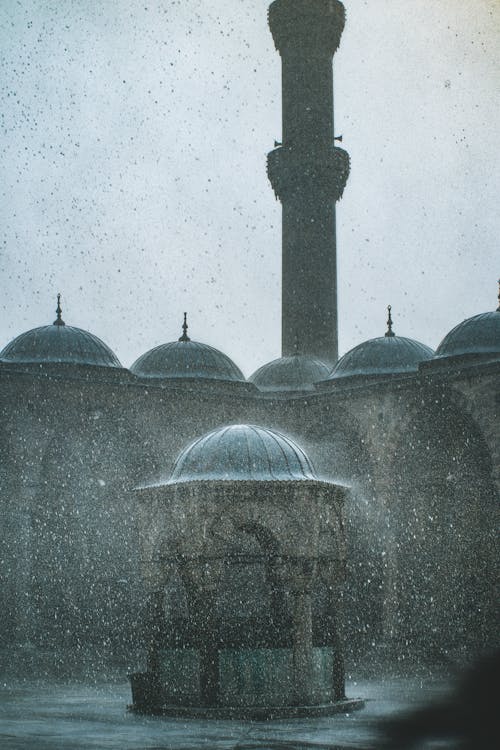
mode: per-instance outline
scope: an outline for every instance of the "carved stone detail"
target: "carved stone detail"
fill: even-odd
[[[336,201],[341,198],[349,175],[350,167],[350,161],[349,154],[343,149],[336,147],[311,149],[306,151],[295,149],[291,147],[281,146],[270,152],[267,159],[267,172],[275,194],[280,200],[312,194]]]

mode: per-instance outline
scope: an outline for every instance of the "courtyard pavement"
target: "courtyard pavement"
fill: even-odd
[[[347,687],[348,696],[366,699],[366,707],[351,714],[309,719],[278,720],[264,722],[151,718],[131,714],[126,708],[131,699],[128,684],[86,685],[71,683],[0,682],[0,748],[7,750],[195,750],[203,748],[217,750],[330,750],[353,748],[366,749],[375,747],[376,724],[381,718],[399,713],[426,701],[443,690],[444,682],[427,679],[388,678],[384,680],[350,682]]]

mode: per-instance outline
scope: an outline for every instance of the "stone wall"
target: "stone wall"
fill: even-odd
[[[346,630],[353,650],[361,654],[380,642],[394,642],[403,650],[412,648],[437,658],[449,650],[477,647],[492,641],[492,576],[498,553],[492,533],[498,500],[499,472],[497,370],[439,382],[414,378],[331,388],[303,396],[260,395],[253,386],[204,382],[152,383],[138,380],[125,371],[104,375],[93,370],[24,371],[2,366],[0,373],[0,452],[2,576],[0,611],[3,643],[65,644],[76,647],[95,642],[115,652],[139,637],[144,594],[140,583],[136,500],[132,490],[147,479],[167,477],[179,452],[196,437],[223,424],[246,422],[281,430],[303,447],[315,465],[319,476],[351,484],[352,490],[347,507],[348,569]]]

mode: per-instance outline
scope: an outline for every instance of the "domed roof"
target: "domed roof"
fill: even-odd
[[[190,340],[187,334],[186,314],[184,315],[183,334],[178,341],[171,342],[160,345],[150,350],[138,358],[133,364],[130,369],[136,376],[150,378],[195,378],[231,381],[244,381],[245,379],[242,373],[229,357],[218,350],[208,345]]]
[[[261,389],[270,391],[293,390],[303,390],[312,389],[314,383],[327,378],[329,373],[329,368],[321,360],[305,355],[295,354],[291,356],[278,358],[262,366],[251,375],[249,380]]]
[[[32,329],[19,335],[4,347],[0,354],[0,362],[29,364],[36,363],[64,363],[78,365],[89,365],[107,367],[122,367],[120,362],[108,346],[96,336],[82,329],[66,325],[61,317],[60,296],[58,294],[57,317],[53,324]]]
[[[345,377],[396,374],[416,372],[420,362],[431,359],[434,353],[429,347],[415,340],[395,335],[392,329],[391,307],[389,306],[388,330],[384,336],[368,340],[355,347],[343,355],[332,370],[329,380],[333,380]]]
[[[443,339],[436,350],[435,359],[462,355],[495,353],[500,354],[500,308],[496,311],[482,313],[469,318],[455,326]]]
[[[313,467],[303,450],[291,440],[278,432],[252,425],[240,424],[222,427],[202,436],[186,448],[179,456],[175,464],[169,483],[173,483],[202,480],[302,480],[315,478]]]

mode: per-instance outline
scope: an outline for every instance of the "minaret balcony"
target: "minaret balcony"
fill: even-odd
[[[345,8],[339,0],[276,0],[269,6],[268,17],[269,24],[276,48],[281,55],[316,56],[333,56],[339,45],[345,22]]]
[[[294,199],[305,199],[309,196],[313,196],[317,199],[337,201],[341,198],[349,175],[350,167],[350,161],[349,154],[343,149],[332,145],[312,148],[306,150],[283,145],[270,152],[267,158],[267,174],[277,198],[281,200]]]

